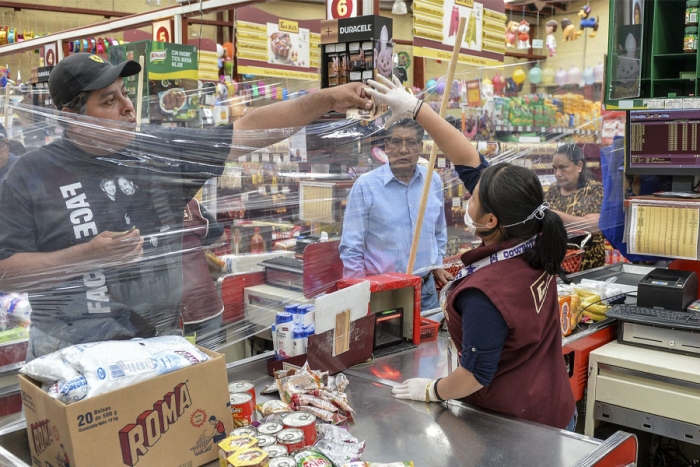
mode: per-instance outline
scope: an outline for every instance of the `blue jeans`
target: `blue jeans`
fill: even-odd
[[[431,273],[428,279],[422,284],[421,297],[421,311],[428,310],[440,307],[439,302],[438,296],[433,275]]]
[[[567,426],[566,429],[568,431],[574,432],[576,427],[578,415],[578,412],[576,408],[575,411],[573,415],[571,420]]]

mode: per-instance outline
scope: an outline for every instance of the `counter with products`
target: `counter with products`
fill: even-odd
[[[465,465],[466,459],[473,466],[590,466],[594,465],[623,466],[636,462],[637,443],[635,436],[620,432],[603,441],[568,432],[483,411],[456,401],[426,404],[395,399],[391,393],[391,387],[409,377],[437,377],[447,373],[447,340],[442,337],[407,351],[378,358],[370,363],[353,367],[345,371],[349,384],[346,390],[349,405],[356,411],[355,421],[348,424],[349,432],[366,443],[361,459],[371,462],[413,461],[415,466],[438,465]],[[258,404],[279,397],[277,393],[262,395],[259,390],[274,381],[267,373],[268,354],[227,365],[229,382],[244,380],[254,382]],[[0,461],[1,465],[24,467],[31,464],[25,424],[19,423],[0,432]]]

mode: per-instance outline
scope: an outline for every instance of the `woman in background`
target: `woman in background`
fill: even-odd
[[[595,180],[587,167],[582,150],[576,144],[566,144],[558,147],[552,159],[552,164],[557,182],[550,186],[545,196],[545,200],[553,211],[560,216],[567,230],[584,230],[593,233],[591,240],[586,244],[581,265],[582,270],[603,266],[605,262],[604,238],[598,227],[598,223],[603,199],[603,188],[601,183]]]

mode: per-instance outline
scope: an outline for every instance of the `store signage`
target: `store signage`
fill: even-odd
[[[298,33],[299,29],[298,22],[283,19],[279,19],[279,31],[294,33]]]
[[[151,63],[161,61],[161,62],[166,60],[167,56],[167,51],[165,50],[155,50],[150,53],[150,61]]]
[[[474,1],[472,0],[455,0],[455,4],[461,6],[472,8],[474,7]]]
[[[378,41],[381,27],[387,25],[388,33],[388,37],[392,37],[392,28],[377,15],[368,15],[352,18],[333,20],[326,20],[321,22],[321,43],[324,44],[338,43],[367,40],[368,37],[372,37]]]
[[[56,65],[57,61],[56,50],[56,43],[51,43],[53,44],[48,44],[44,46],[44,66],[52,66]]]
[[[358,13],[358,0],[326,0],[327,10],[327,15],[326,19],[335,19],[356,17]]]
[[[153,40],[160,42],[173,42],[172,40],[173,36],[172,31],[172,22],[168,19],[169,20],[158,21],[153,23],[152,27],[153,33]]]

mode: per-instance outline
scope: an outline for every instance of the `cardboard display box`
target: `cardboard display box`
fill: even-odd
[[[212,359],[129,387],[67,405],[48,396],[37,382],[23,375],[19,376],[22,400],[26,419],[33,466],[126,466],[153,467],[198,466],[218,459],[217,443],[231,431],[233,427],[224,356],[202,348]],[[217,435],[223,427],[223,437]]]

